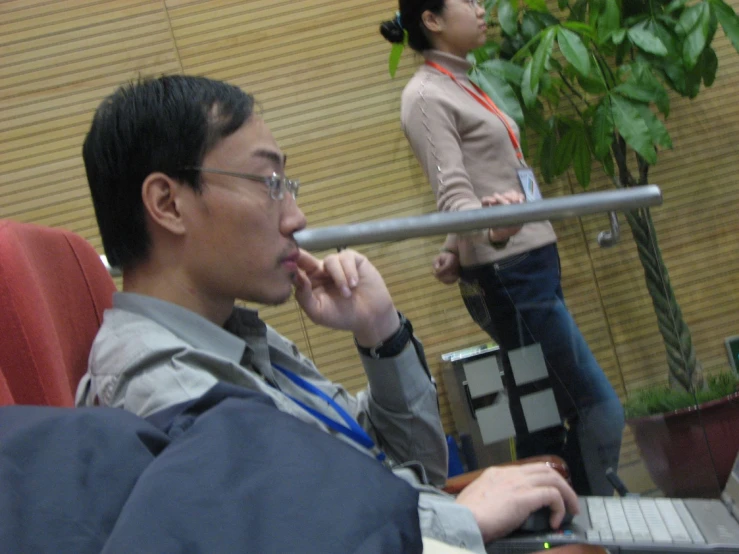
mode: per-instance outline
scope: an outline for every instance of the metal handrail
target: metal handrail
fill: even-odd
[[[662,192],[657,185],[646,185],[627,189],[584,193],[520,204],[495,206],[460,212],[448,212],[308,229],[297,232],[294,236],[301,248],[313,251],[372,243],[395,241],[418,237],[466,232],[494,227],[508,227],[536,221],[557,220],[602,212],[613,212],[662,205]]]
[[[294,235],[299,247],[313,251],[373,243],[395,241],[418,237],[465,232],[495,227],[513,226],[536,221],[557,220],[608,211],[612,231],[599,233],[598,242],[603,246],[612,246],[618,240],[619,232],[615,210],[628,210],[661,205],[663,200],[661,191],[657,185],[647,185],[627,189],[599,192],[582,193],[522,204],[494,206],[468,211],[448,213],[439,213],[301,230]],[[99,257],[113,277],[121,276],[120,269],[111,267],[104,255]]]
[[[620,239],[620,228],[618,218],[616,212],[612,211],[609,214],[610,230],[600,232],[597,237],[597,243],[603,248],[613,247]]]

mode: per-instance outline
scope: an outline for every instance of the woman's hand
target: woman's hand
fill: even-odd
[[[499,205],[519,204],[525,202],[525,196],[519,192],[514,190],[510,190],[503,193],[496,193],[491,196],[481,197],[481,202],[483,207]],[[517,226],[513,227],[490,228],[488,231],[488,238],[491,243],[501,243],[506,241],[512,236],[516,234],[521,230],[522,226]]]
[[[460,276],[460,265],[457,253],[447,251],[443,251],[435,257],[433,264],[433,272],[435,277],[441,282],[448,285],[456,283]]]

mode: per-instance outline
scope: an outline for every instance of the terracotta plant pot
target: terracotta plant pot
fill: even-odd
[[[633,432],[643,460],[654,483],[669,497],[696,497],[717,498],[726,483],[739,448],[739,392],[723,398],[673,412],[629,420],[626,422]]]

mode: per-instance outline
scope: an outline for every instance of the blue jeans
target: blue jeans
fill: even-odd
[[[462,269],[460,286],[465,304],[474,321],[495,340],[504,352],[535,343],[540,344],[549,372],[549,380],[565,425],[516,437],[518,457],[542,454],[556,454],[563,457],[570,468],[574,488],[579,495],[612,495],[613,489],[605,475],[607,467],[617,470],[624,422],[623,410],[617,395],[594,357],[565,304],[560,282],[560,266],[557,246],[552,244],[493,263]]]

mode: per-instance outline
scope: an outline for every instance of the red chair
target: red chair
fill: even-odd
[[[0,370],[0,406],[6,406],[15,404],[15,402],[3,373]]]
[[[104,310],[111,306],[115,285],[93,247],[79,236],[65,230],[0,219],[0,366],[6,382],[9,401],[19,404],[73,406],[77,384],[86,370],[91,345],[101,323]]]

